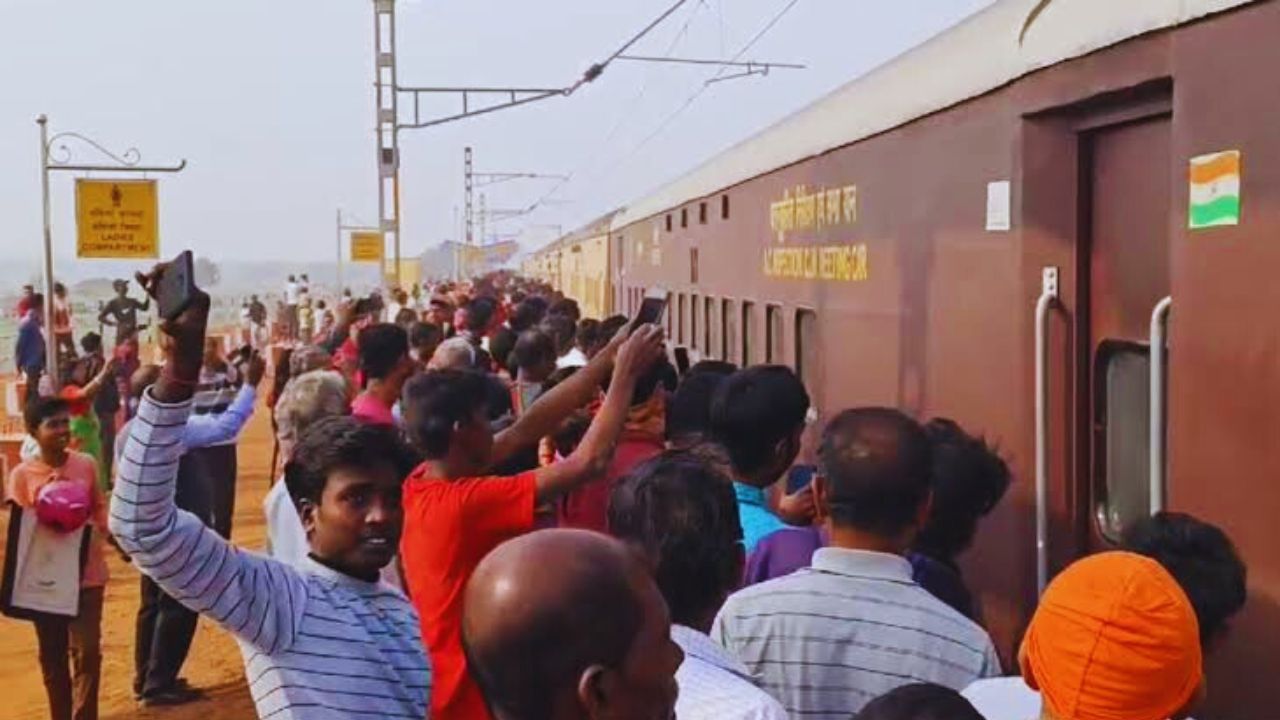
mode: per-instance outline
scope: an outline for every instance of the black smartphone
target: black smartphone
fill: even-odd
[[[190,250],[185,250],[172,260],[164,265],[158,281],[156,296],[159,314],[167,320],[171,321],[177,318],[190,304],[196,291],[193,254]]]
[[[787,472],[787,494],[792,495],[804,489],[810,485],[817,470],[816,465],[795,465]]]
[[[673,354],[677,371],[681,377],[687,374],[691,366],[689,351],[687,347],[681,346],[677,346],[673,348]]]
[[[642,324],[659,324],[666,309],[668,294],[665,290],[654,288],[648,291],[643,299],[638,312],[632,323],[632,332]]]

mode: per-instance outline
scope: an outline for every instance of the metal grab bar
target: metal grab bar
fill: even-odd
[[[1048,355],[1047,321],[1050,311],[1058,299],[1058,268],[1048,266],[1042,270],[1042,291],[1037,301],[1035,315],[1035,513],[1037,595],[1042,594],[1048,582],[1048,455],[1048,389],[1047,385]]]
[[[1166,323],[1172,304],[1172,297],[1165,297],[1157,303],[1152,313],[1150,323],[1150,369],[1149,468],[1150,476],[1149,503],[1151,515],[1160,512],[1165,508],[1165,415],[1165,365],[1167,330]]]

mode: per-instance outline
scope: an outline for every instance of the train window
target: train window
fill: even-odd
[[[682,293],[678,295],[677,310],[677,317],[676,321],[677,325],[676,343],[681,345],[685,343],[685,324],[686,302],[686,296]]]
[[[681,228],[688,228],[688,208],[681,208]]]
[[[736,348],[736,324],[731,300],[726,299],[722,301],[720,318],[721,326],[721,359],[730,362],[734,361],[733,353]]]
[[[1123,529],[1133,522],[1149,515],[1150,358],[1148,348],[1129,343],[1105,342],[1096,355],[1101,381],[1097,409],[1097,438],[1102,445],[1097,471],[1101,473],[1098,519],[1103,536],[1117,542]]]
[[[690,284],[697,284],[698,280],[699,252],[698,248],[690,248]]]
[[[713,357],[714,353],[712,341],[713,333],[713,322],[715,307],[715,299],[707,296],[704,300],[704,339],[702,350],[707,357]]]
[[[751,365],[754,359],[752,353],[757,349],[756,336],[756,329],[754,303],[747,301],[743,301],[741,307],[741,339],[742,343],[741,354],[741,360],[744,367]]]
[[[698,332],[699,323],[698,322],[698,315],[701,308],[700,303],[699,296],[695,294],[691,296],[690,309],[690,322],[689,345],[694,348],[698,348],[700,339]]]
[[[785,363],[783,344],[783,327],[782,308],[776,305],[769,305],[766,309],[766,354],[765,363],[780,364]]]
[[[699,224],[706,224],[708,220],[708,214],[707,203],[704,201],[699,203]]]
[[[665,320],[665,334],[668,339],[672,337],[673,327],[673,322],[672,317],[674,308],[672,307],[673,301],[673,297],[671,293],[667,293],[666,299]]]
[[[729,201],[729,196],[725,194],[721,196],[721,218],[727,220],[729,217],[729,210],[730,206]]]
[[[668,212],[665,217],[665,224],[667,232],[672,232],[673,228],[673,222],[672,215]]]
[[[811,397],[816,396],[818,380],[820,353],[816,313],[810,310],[800,310],[796,312],[795,332],[795,371],[810,393]]]

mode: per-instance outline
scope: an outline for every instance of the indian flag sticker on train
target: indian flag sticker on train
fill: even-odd
[[[1190,192],[1189,213],[1189,228],[1193,230],[1223,226],[1234,226],[1240,223],[1241,185],[1241,153],[1237,149],[1194,157],[1190,160],[1189,177]]]

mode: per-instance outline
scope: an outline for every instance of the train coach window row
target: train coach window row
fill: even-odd
[[[781,304],[767,303],[761,318],[756,302],[689,293],[668,293],[668,310],[664,322],[671,343],[695,349],[701,358],[723,360],[743,366],[760,363],[789,365],[810,389],[817,388],[821,345],[819,341],[817,315],[813,310],[800,308],[791,313]],[[645,294],[644,288],[627,288],[622,295],[628,314],[637,313]],[[793,352],[788,356],[788,339]],[[763,344],[759,341],[763,327]]]
[[[698,208],[698,224],[705,225],[709,223],[710,213],[708,201],[699,201]],[[730,200],[728,194],[721,194],[720,199],[720,219],[727,220],[730,216]],[[680,226],[683,230],[689,227],[689,207],[682,207],[680,211]],[[665,214],[664,219],[665,231],[670,234],[674,229],[673,211]]]

